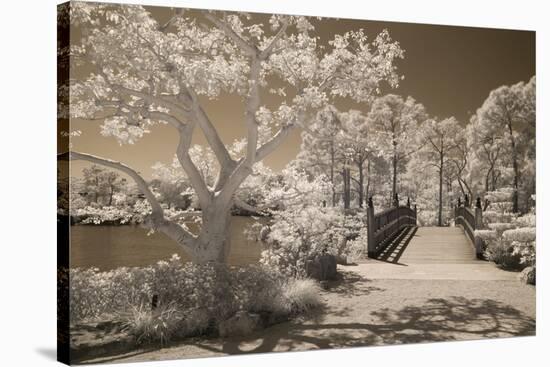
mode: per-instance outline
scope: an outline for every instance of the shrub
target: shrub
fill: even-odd
[[[498,237],[499,236],[505,231],[511,229],[516,228],[516,226],[514,224],[510,223],[491,223],[487,226],[491,229],[497,232]]]
[[[520,256],[514,252],[514,247],[509,243],[500,239],[488,242],[486,248],[485,252],[485,256],[490,260],[494,262],[500,267],[504,269],[517,270],[522,268],[521,261],[521,256]]]
[[[272,222],[257,231],[259,239],[264,242],[266,249],[262,252],[261,263],[290,277],[305,277],[305,267],[306,261],[324,253],[347,258],[352,249],[355,253],[357,249],[349,246],[365,225],[362,214],[352,215],[346,215],[342,209],[336,208],[309,206],[304,208],[289,208],[275,213]]]
[[[102,273],[97,269],[70,269],[70,289],[71,323],[82,322],[97,319],[121,319],[127,327],[128,332],[135,336],[139,342],[165,342],[174,336],[180,337],[199,334],[227,319],[239,311],[259,312],[268,312],[283,316],[305,312],[319,304],[318,287],[313,281],[288,279],[281,274],[263,266],[253,266],[230,268],[218,265],[200,265],[180,262],[179,256],[175,255],[168,261],[161,261],[150,267],[120,268]],[[158,295],[158,308],[151,312],[151,301],[154,295]]]
[[[535,265],[535,237],[536,235],[535,228],[517,228],[503,230],[508,227],[510,224],[506,226],[491,226],[496,229],[491,231],[487,230],[476,231],[476,235],[482,239],[486,247],[485,254],[488,259],[495,262],[499,266],[506,269],[511,269],[520,270],[526,266]]]
[[[482,240],[486,242],[496,240],[497,238],[497,232],[494,230],[476,230],[474,234],[475,234],[475,237],[479,237]]]
[[[232,280],[234,292],[239,309],[254,312],[264,311],[273,312],[279,312],[284,311],[282,306],[284,295],[283,289],[285,281],[281,274],[270,270],[264,267],[249,266],[236,269],[233,274]]]
[[[515,219],[515,223],[520,227],[536,227],[536,215],[532,213],[528,213]]]
[[[73,211],[72,215],[78,218],[82,218],[82,224],[101,224],[106,222],[113,223],[126,224],[135,221],[134,214],[125,207],[120,208],[112,206],[96,207],[91,205],[83,208],[80,208]]]
[[[366,257],[368,250],[368,231],[366,225],[359,230],[357,238],[356,238],[347,242],[347,259],[350,263]]]
[[[171,303],[167,305],[160,305],[157,309],[153,310],[143,305],[131,307],[129,312],[122,314],[123,325],[130,335],[134,336],[138,344],[154,342],[160,342],[161,345],[167,343],[176,333],[180,327],[182,319],[182,314],[177,309],[175,304]]]
[[[535,249],[536,231],[534,227],[528,227],[526,228],[521,228],[505,231],[503,234],[503,240],[507,241],[514,249],[513,253],[520,257],[521,264],[525,266],[534,266],[536,261],[535,256]]]
[[[536,237],[536,233],[535,228],[525,227],[527,228],[520,228],[508,230],[503,233],[503,239],[507,241],[514,242],[523,242],[527,243],[530,242],[534,242]]]
[[[515,213],[511,213],[513,190],[512,188],[504,188],[487,193],[486,197],[491,203],[488,208],[483,214],[484,224],[493,231],[476,231],[476,236],[482,237],[485,247],[485,254],[488,259],[494,261],[498,266],[508,269],[520,270],[527,266],[534,266],[536,261],[535,256],[535,247],[536,233],[535,229],[536,217],[534,212],[519,216]]]
[[[290,313],[298,314],[307,312],[318,307],[323,303],[320,297],[320,288],[317,282],[311,279],[291,279],[285,284],[284,291],[284,298],[286,302],[284,306],[288,311]]]

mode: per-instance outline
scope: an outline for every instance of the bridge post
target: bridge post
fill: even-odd
[[[475,214],[475,226],[474,230],[483,229],[482,212],[481,199],[478,197],[476,201]],[[478,258],[482,258],[483,254],[483,242],[480,237],[475,236],[475,245],[476,255]]]
[[[376,250],[375,227],[374,208],[372,199],[371,195],[368,200],[367,215],[367,235],[368,233],[367,240],[368,240],[367,247],[368,257],[372,258],[376,258]]]
[[[417,206],[415,203],[414,208],[414,215],[415,221],[414,225],[417,225]]]

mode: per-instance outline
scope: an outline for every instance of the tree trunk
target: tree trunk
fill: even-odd
[[[111,206],[112,204],[113,197],[114,191],[114,189],[112,185],[110,188],[109,199],[108,206]]]
[[[439,196],[438,217],[438,226],[442,226],[443,224],[442,220],[443,200],[443,169],[444,157],[442,153],[440,154],[439,185]]]
[[[397,191],[397,162],[398,162],[397,158],[397,154],[398,153],[394,152],[393,161],[393,174],[392,191],[392,195],[391,196],[393,201],[394,196],[395,198],[395,194]]]
[[[358,200],[359,208],[363,208],[364,194],[363,186],[364,184],[363,163],[362,161],[359,161],[358,164],[359,177],[358,188]]]
[[[367,201],[370,196],[371,192],[370,188],[371,176],[371,166],[370,159],[368,159],[367,162],[367,181],[365,194],[366,196]]]
[[[336,192],[334,178],[335,157],[334,147],[334,143],[332,141],[331,146],[331,156],[330,173],[330,177],[332,188],[332,206],[335,207],[336,205]]]
[[[343,168],[342,172],[343,182],[343,190],[344,208],[349,210],[350,206],[350,185],[349,172],[349,168]]]
[[[460,178],[457,178],[457,182],[461,191],[463,196],[466,194],[464,187]]]
[[[192,254],[193,262],[198,263],[216,262],[217,263],[225,263],[229,254],[231,244],[230,239],[230,234],[231,216],[230,207],[221,203],[213,203],[202,212],[202,223],[201,230],[197,238],[197,242]]]
[[[519,210],[519,197],[518,193],[519,187],[519,169],[517,159],[517,154],[515,140],[513,136],[513,132],[512,123],[510,118],[508,122],[508,127],[511,141],[512,155],[512,159],[514,175],[514,182],[513,205],[513,213],[517,213]]]
[[[98,203],[99,199],[99,180],[97,176],[96,176],[95,180],[96,186],[96,190],[94,194],[94,203]]]
[[[494,191],[497,189],[497,182],[498,176],[496,173],[496,171],[494,165],[493,166],[491,169],[491,190]]]

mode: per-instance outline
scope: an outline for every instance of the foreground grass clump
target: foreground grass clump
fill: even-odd
[[[161,306],[157,309],[153,310],[143,305],[137,306],[132,306],[129,312],[121,315],[121,319],[124,320],[124,327],[129,333],[135,337],[138,344],[149,342],[158,341],[163,344],[170,340],[177,332],[180,326],[182,316],[173,303]]]
[[[318,284],[312,280],[288,278],[263,266],[252,266],[233,268],[211,265],[198,265],[190,263],[182,263],[178,256],[174,255],[169,261],[161,261],[154,265],[146,267],[120,268],[102,273],[97,269],[71,269],[70,286],[71,324],[100,320],[112,320],[119,321],[127,332],[135,337],[138,343],[156,342],[165,343],[173,338],[190,336],[213,332],[221,322],[230,318],[238,312],[242,311],[272,315],[279,320],[307,312],[321,304]],[[156,295],[156,307],[151,306]]]
[[[319,284],[313,279],[293,279],[287,283],[284,289],[284,295],[283,299],[286,303],[283,308],[289,312],[299,313],[305,313],[322,305],[322,303],[319,296],[320,292]]]

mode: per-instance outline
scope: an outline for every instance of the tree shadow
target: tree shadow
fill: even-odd
[[[535,320],[510,306],[490,299],[468,299],[464,297],[453,297],[448,299],[433,298],[418,306],[407,306],[397,310],[387,308],[372,312],[369,322],[333,323],[318,323],[308,324],[291,322],[277,325],[247,337],[233,338],[215,342],[203,340],[193,342],[197,347],[219,353],[230,354],[263,353],[281,351],[350,347],[357,346],[402,344],[460,340],[535,335]]]
[[[418,227],[414,226],[406,227],[388,244],[388,246],[377,256],[377,260],[391,263],[401,265],[406,265],[404,264],[400,264],[399,260],[409,244],[413,238],[416,234]]]
[[[362,295],[367,295],[376,291],[384,291],[384,289],[382,288],[370,285],[373,281],[353,271],[347,271],[343,269],[339,269],[336,280],[328,281],[327,283],[326,290],[332,294],[337,294],[342,297],[349,298]]]
[[[233,355],[255,353],[353,347],[358,346],[385,345],[491,338],[535,335],[536,321],[510,305],[490,299],[469,299],[465,297],[451,297],[446,299],[440,298],[430,298],[419,304],[397,308],[385,308],[366,313],[357,320],[349,320],[352,309],[333,310],[326,308],[320,310],[318,316],[278,324],[243,337],[219,338],[196,338],[178,342],[174,341],[165,348],[194,347],[213,354],[222,354]],[[129,351],[124,353],[106,355],[94,360],[82,361],[78,363],[110,363],[125,358],[144,354],[143,360],[147,359],[147,352],[157,353],[154,359],[162,358],[161,346],[157,346],[150,349]],[[179,357],[195,357],[198,353],[194,355],[179,355]],[[175,356],[167,354],[167,359]]]

